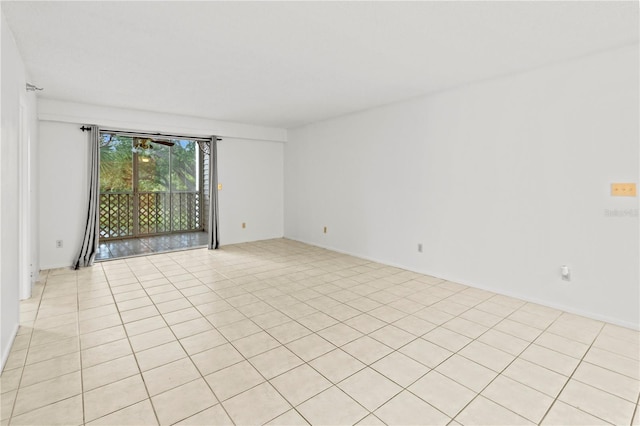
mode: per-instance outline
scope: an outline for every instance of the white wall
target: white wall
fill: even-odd
[[[279,141],[283,142],[287,140],[287,134],[286,129],[221,121],[203,118],[119,108],[42,98],[38,104],[38,116],[40,120],[72,123],[95,124],[108,128],[125,129],[150,132],[156,132],[160,131],[171,134],[200,136],[213,134],[230,137],[259,140]]]
[[[28,165],[26,157],[21,157],[22,142],[31,143],[32,150],[37,146],[37,136],[35,116],[35,96],[24,91],[27,78],[23,62],[10,29],[6,23],[4,16],[0,10],[1,52],[1,107],[0,184],[1,188],[0,199],[0,370],[4,365],[19,325],[19,304],[21,279],[26,279],[27,289],[30,284],[28,264],[32,264],[37,272],[37,259],[28,258],[23,259],[27,266],[26,275],[20,272],[20,249],[24,246],[27,253],[31,250],[27,241],[23,240],[19,230],[20,218],[24,217],[29,226],[35,221],[35,211],[21,211],[20,203],[22,196],[29,197],[34,193],[21,193],[21,183],[25,176],[36,172]],[[21,136],[21,105],[24,113],[24,132]]]
[[[39,202],[40,208],[39,227],[41,268],[44,270],[53,268],[70,266],[79,251],[86,222],[88,159],[88,135],[80,130],[80,125],[75,124],[40,121],[39,129],[40,139],[40,162],[39,166],[40,176],[39,186],[40,192]],[[63,240],[63,248],[56,248],[56,240]]]
[[[226,244],[283,237],[283,144],[279,142],[224,137],[218,144],[218,156],[219,182],[223,184],[223,189],[219,193],[220,232],[221,244]],[[86,218],[87,140],[87,134],[80,131],[81,123],[46,121],[40,120],[40,153],[40,240],[42,269],[71,266],[82,240]],[[144,113],[148,120],[146,125],[153,121],[153,113]],[[63,240],[63,248],[55,248],[55,240]],[[104,119],[109,122],[112,118],[107,109]],[[209,129],[208,134],[215,134],[217,129]],[[155,126],[154,131],[168,131]],[[245,229],[240,228],[243,221],[248,225]],[[173,116],[174,120],[179,121],[181,117]],[[117,127],[117,121],[110,124]]]
[[[284,207],[283,192],[283,144],[278,142],[260,141],[226,138],[218,143],[218,180],[222,185],[222,189],[219,193],[219,220],[221,245],[283,237],[283,211]],[[242,229],[242,223],[246,223],[246,228]]]
[[[289,140],[285,147],[285,236],[429,274],[637,328],[639,323],[639,287],[638,198],[609,197],[610,182],[638,182],[639,130],[638,45],[444,92],[439,94],[289,130]],[[606,217],[605,210],[635,209],[635,217]],[[561,282],[558,268],[565,263],[572,268],[572,282]],[[417,243],[425,245],[423,253],[417,253]]]

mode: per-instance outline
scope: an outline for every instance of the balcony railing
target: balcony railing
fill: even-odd
[[[202,218],[202,197],[200,192],[174,191],[170,192],[109,192],[100,194],[100,239],[115,239],[162,234],[174,232],[201,231],[205,227]]]

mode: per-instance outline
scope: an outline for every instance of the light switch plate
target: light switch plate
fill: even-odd
[[[636,183],[611,183],[611,196],[629,196],[636,197]]]

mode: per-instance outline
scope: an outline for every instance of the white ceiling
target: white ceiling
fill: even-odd
[[[291,127],[426,94],[464,84],[525,70],[638,41],[638,2],[202,2],[54,2],[2,2],[3,12],[14,34],[33,83],[46,88],[41,97],[279,127]]]

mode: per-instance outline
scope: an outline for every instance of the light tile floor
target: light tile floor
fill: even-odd
[[[639,425],[639,332],[438,279],[282,239],[222,247],[219,251],[191,250],[106,262],[79,271],[52,270],[45,273],[32,298],[21,304],[22,324],[1,377],[1,425],[45,424],[96,425],[196,424],[278,425],[317,424],[345,425],[474,424]]]

